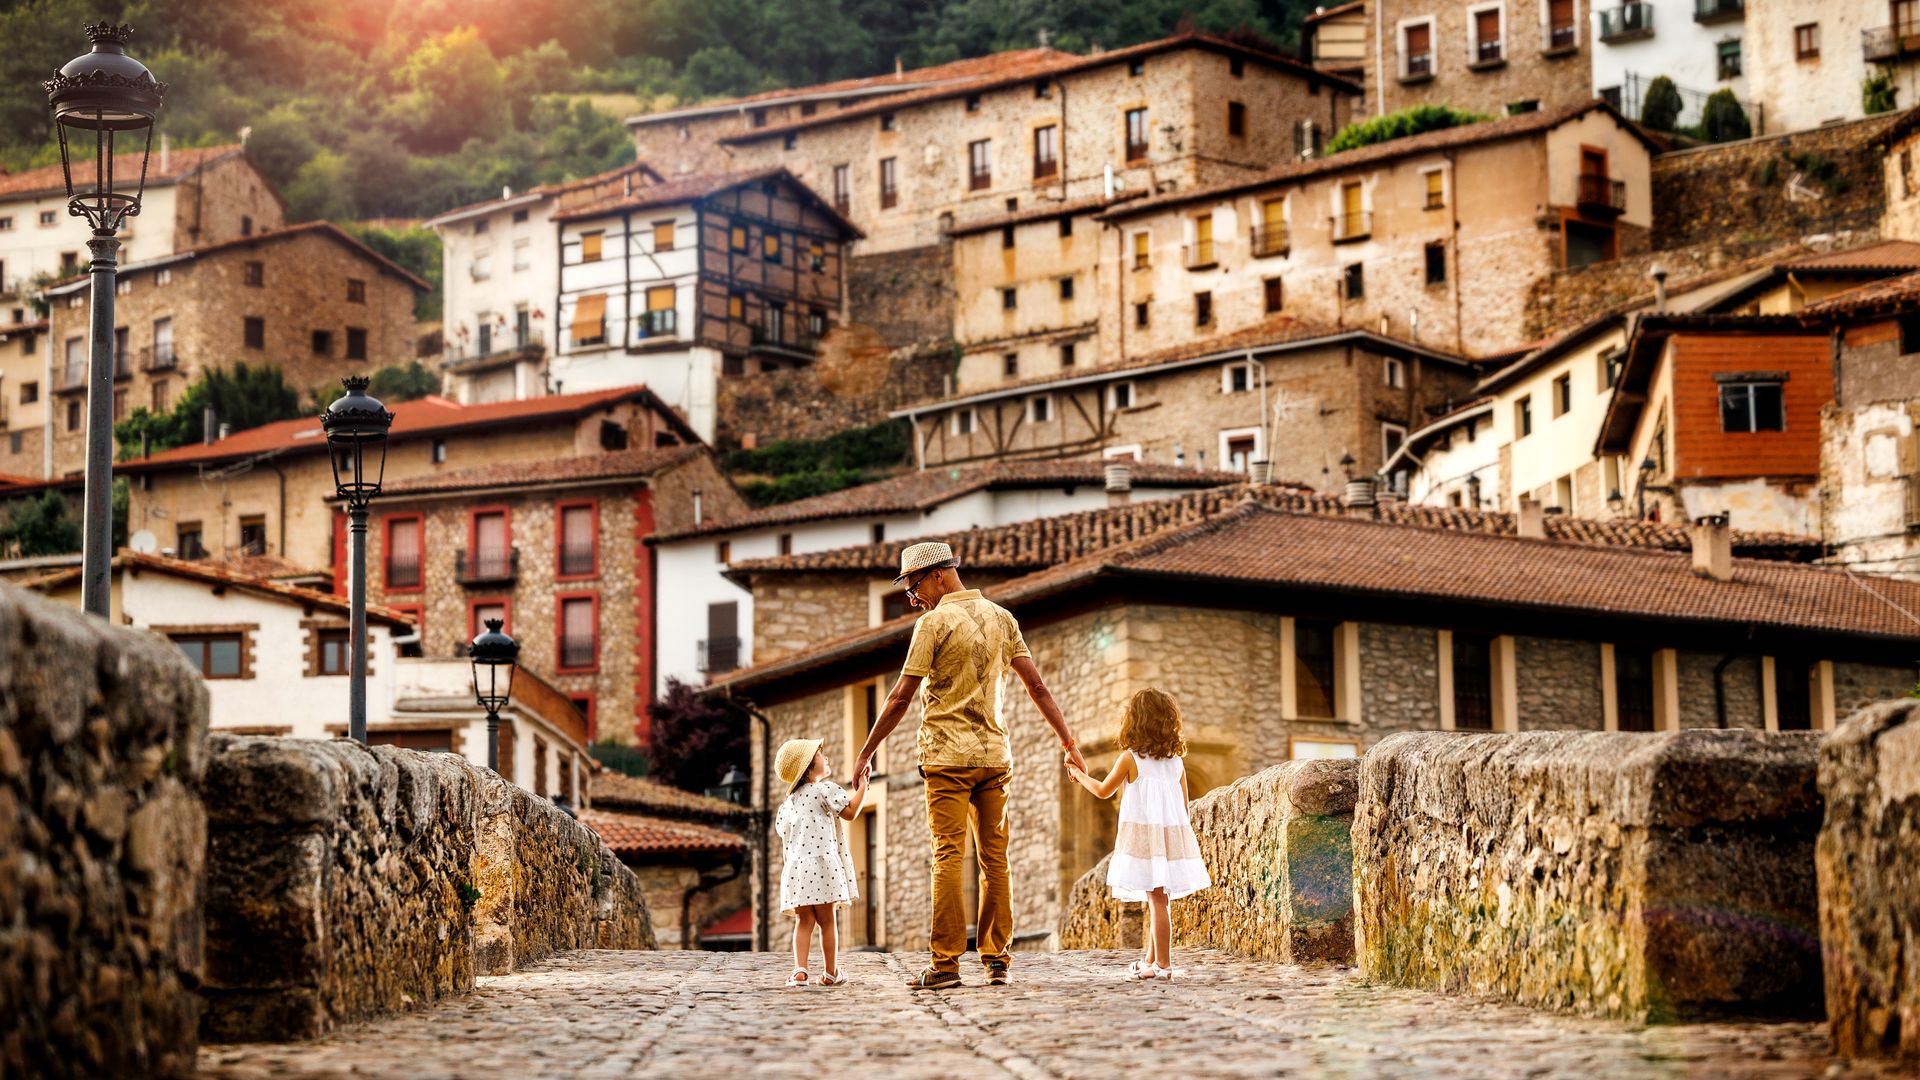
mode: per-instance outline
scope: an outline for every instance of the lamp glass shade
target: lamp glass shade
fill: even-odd
[[[351,504],[363,505],[381,490],[388,437],[395,416],[367,392],[371,380],[361,375],[341,380],[348,393],[332,402],[322,415],[321,422],[330,450],[330,457],[338,495]]]
[[[166,88],[146,67],[126,53],[125,44],[132,32],[131,27],[102,23],[85,27],[92,46],[90,51],[67,62],[44,86],[55,123],[70,214],[85,217],[97,232],[114,232],[130,217],[139,214],[151,151],[153,126]],[[119,160],[125,144],[116,145],[118,135],[128,135],[139,156],[138,163]],[[81,178],[76,184],[76,164]]]
[[[503,621],[499,619],[486,619],[484,632],[473,639],[469,651],[472,668],[476,700],[482,708],[495,712],[510,700],[520,645],[502,631]]]

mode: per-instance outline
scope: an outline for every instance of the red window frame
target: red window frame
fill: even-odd
[[[484,606],[498,606],[502,609],[503,621],[502,632],[511,635],[513,627],[512,600],[511,596],[493,596],[470,599],[467,603],[469,632],[467,640],[477,637],[482,630],[477,620],[477,609]]]
[[[502,515],[503,527],[503,541],[507,557],[511,563],[513,548],[512,516],[510,507],[505,503],[472,507],[469,511],[466,547],[469,573],[473,572],[478,565],[477,524],[480,516],[496,513]]]
[[[399,593],[423,593],[425,586],[426,539],[423,513],[386,514],[383,518],[383,534],[381,576],[383,591],[390,594]],[[393,524],[398,521],[413,521],[418,527],[419,570],[417,582],[413,585],[395,586],[389,578],[394,548],[392,540]]]
[[[557,674],[580,674],[597,672],[599,667],[599,650],[601,631],[599,615],[599,593],[591,591],[557,593],[554,597],[555,628],[554,669]],[[565,662],[565,615],[568,602],[585,600],[590,603],[592,623],[593,663],[585,666],[567,666]]]
[[[599,499],[579,499],[559,502],[555,504],[555,541],[554,548],[556,581],[580,581],[598,578],[600,565],[600,518]],[[591,513],[592,564],[590,569],[585,573],[569,575],[563,572],[564,562],[564,553],[567,541],[564,524],[567,510],[587,507]]]

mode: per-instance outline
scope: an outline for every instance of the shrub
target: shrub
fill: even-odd
[[[1701,130],[1703,138],[1711,142],[1727,142],[1752,138],[1752,129],[1744,109],[1730,89],[1720,89],[1708,97],[1702,111]]]
[[[726,701],[703,696],[699,689],[669,678],[665,695],[648,707],[651,720],[652,776],[660,782],[697,793],[718,784],[730,766],[748,767],[750,755],[747,716],[738,706]]]
[[[1671,78],[1662,75],[1653,79],[1648,85],[1642,104],[1640,122],[1649,129],[1665,132],[1673,132],[1684,106],[1677,87]]]
[[[1863,111],[1867,116],[1890,111],[1896,107],[1895,87],[1887,70],[1883,68],[1877,70],[1863,79],[1861,88]]]
[[[1438,104],[1422,104],[1348,126],[1335,135],[1326,145],[1325,152],[1330,155],[1375,144],[1489,120],[1490,116]]]

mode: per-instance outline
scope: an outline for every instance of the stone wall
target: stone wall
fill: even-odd
[[[1360,764],[1354,760],[1288,761],[1207,794],[1190,805],[1191,818],[1214,885],[1174,904],[1174,942],[1177,946],[1221,948],[1287,963],[1350,960],[1353,948],[1350,832]],[[1103,949],[1139,947],[1145,906],[1114,901],[1106,884],[1107,858],[1076,882],[1061,918],[1057,941],[1062,949]]]
[[[876,331],[885,347],[896,348],[949,338],[953,330],[954,296],[951,253],[947,241],[937,244],[881,253],[854,255],[846,261],[848,307],[860,325]]]
[[[1599,644],[1593,642],[1518,636],[1514,639],[1517,716],[1528,730],[1600,730],[1605,727]]]
[[[117,628],[12,588],[0,588],[0,1017],[0,1075],[186,1076],[195,1066],[203,935],[201,882],[206,824],[197,796],[204,779],[208,708],[205,685],[175,647],[153,635]]]
[[[1812,866],[1820,803],[1815,784],[1816,736],[1696,730],[1657,735],[1628,733],[1402,734],[1381,741],[1363,761],[1353,828],[1356,949],[1360,968],[1370,978],[1428,989],[1493,995],[1530,1005],[1647,1022],[1725,1015],[1819,1015],[1821,975]]]
[[[1845,1056],[1901,1056],[1920,1060],[1920,909],[1914,901],[1920,894],[1920,768],[1920,704],[1905,701],[1884,703],[1854,715],[1823,742],[1819,766],[1819,785],[1826,809],[1815,852],[1819,890],[1820,933],[1825,965],[1826,1007],[1836,1053]]]
[[[718,384],[718,425],[715,445],[729,449],[789,439],[819,439],[850,429],[885,422],[890,411],[907,403],[939,396],[954,363],[951,346],[943,341],[893,349],[836,347],[830,334],[814,365],[724,377]],[[856,334],[862,327],[833,333]]]
[[[474,975],[504,972],[563,948],[651,948],[650,922],[637,880],[590,831],[542,800],[455,756],[331,741],[216,736],[211,745],[207,798],[209,821],[204,1035],[216,1041],[315,1037],[344,1022],[425,1005],[472,988]]]

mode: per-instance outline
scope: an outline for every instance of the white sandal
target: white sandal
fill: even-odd
[[[785,985],[789,987],[804,987],[808,985],[808,971],[804,968],[796,968],[789,977]]]
[[[845,985],[847,981],[845,977],[834,973],[829,972],[822,975],[819,981],[819,985],[823,987],[833,987]]]

